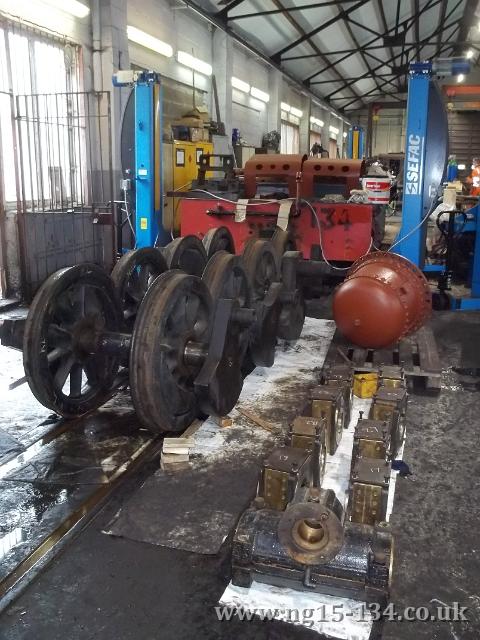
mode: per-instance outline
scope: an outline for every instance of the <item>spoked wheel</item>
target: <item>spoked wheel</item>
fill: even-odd
[[[209,337],[212,314],[212,300],[207,287],[199,278],[174,270],[160,275],[148,290],[139,310],[130,353],[130,383],[133,401],[139,417],[153,432],[180,431],[188,426],[199,413],[194,386],[194,381],[201,367]]]
[[[304,298],[301,292],[298,291],[294,301],[282,305],[282,309],[280,314],[278,328],[278,337],[288,341],[292,341],[296,340],[300,337],[305,321],[306,308]]]
[[[202,279],[208,287],[214,301],[221,299],[232,300],[234,305],[232,315],[229,322],[222,357],[217,366],[216,373],[211,382],[206,406],[209,412],[224,415],[230,411],[235,406],[243,386],[242,365],[246,351],[249,345],[251,323],[253,311],[250,307],[250,287],[247,275],[244,269],[241,257],[230,254],[225,251],[218,251],[209,261],[203,275]]]
[[[209,260],[216,252],[223,250],[234,255],[235,251],[235,246],[233,236],[227,227],[222,226],[217,228],[211,229],[204,236],[202,241],[206,251]]]
[[[248,278],[241,257],[233,255],[223,250],[216,253],[208,262],[202,278],[207,285],[213,297],[224,297],[238,300],[241,307],[246,307],[250,302],[250,288]]]
[[[94,264],[83,264],[57,271],[46,280],[37,293],[30,308],[25,327],[23,347],[23,359],[25,371],[30,388],[35,397],[45,406],[65,417],[79,416],[101,405],[107,399],[118,369],[119,361],[118,357],[97,351],[97,344],[100,333],[107,331],[118,332],[122,324],[121,308],[111,279],[104,270]]]
[[[235,300],[240,308],[248,308],[251,303],[251,294],[249,281],[240,256],[233,255],[224,251],[219,251],[210,259],[205,269],[202,279],[208,287],[213,299],[226,298]]]
[[[112,271],[111,276],[123,309],[124,323],[128,330],[132,332],[139,306],[153,280],[169,268],[164,257],[158,249],[146,247],[128,252],[119,260]]]
[[[250,344],[244,368],[244,372],[251,370],[253,365],[269,367],[273,365],[279,321],[281,310],[281,304],[277,296],[272,295],[271,284],[279,283],[280,278],[275,255],[269,242],[261,240],[252,240],[246,245],[244,253],[244,263],[253,293],[253,304],[257,311],[257,318],[252,328]]]
[[[277,226],[270,240],[271,245],[275,254],[277,258],[277,265],[280,270],[281,261],[283,254],[287,251],[292,251],[296,249],[296,243],[293,234],[289,231],[285,231]]]
[[[266,240],[251,239],[245,246],[243,256],[245,268],[252,288],[254,300],[263,299],[268,291],[271,283],[280,281],[280,272],[272,245]]]
[[[179,269],[190,275],[201,277],[207,263],[207,254],[204,246],[201,240],[197,237],[193,235],[177,238],[168,244],[163,250],[163,254],[166,260],[169,269]]]

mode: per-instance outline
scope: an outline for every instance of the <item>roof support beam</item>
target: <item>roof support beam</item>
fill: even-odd
[[[439,54],[446,52],[449,48],[453,48],[455,45],[455,43],[451,42],[447,43],[445,43],[441,48],[439,52]],[[347,109],[351,105],[356,103],[358,101],[353,99],[348,102],[348,103],[341,106],[340,108],[343,110]],[[377,89],[372,89],[371,92],[367,92],[364,96],[364,97],[368,97],[372,94],[370,93],[376,90]],[[415,50],[412,46],[411,51]]]
[[[349,19],[347,18],[343,20],[346,29],[351,39],[359,52],[362,59],[366,67],[370,73],[378,89],[381,87],[373,72],[370,64],[366,56],[364,51],[362,51],[360,44],[357,39],[349,23]],[[385,81],[392,85],[394,89],[397,89],[396,85],[389,81]]]
[[[344,86],[340,88],[329,94],[325,98],[329,99],[337,93],[351,86],[356,83],[353,80],[344,84]],[[439,31],[441,31],[456,24],[456,21],[447,26],[449,27],[444,26],[438,27],[428,38],[428,40],[437,36]],[[371,72],[375,72],[380,69],[384,66],[393,63],[395,59],[387,59],[381,64],[373,68]],[[407,56],[416,48],[416,44],[402,50],[402,53]],[[358,77],[357,81],[365,78],[372,74],[367,73]],[[398,57],[398,53],[395,57]]]
[[[385,34],[388,32],[388,27],[382,0],[376,0],[376,4],[381,20],[382,27]],[[389,49],[390,56],[393,58],[394,54],[392,46],[390,46]]]
[[[305,77],[305,81],[309,83],[313,78],[330,69],[335,66],[344,61],[356,53],[357,51],[352,52],[348,53],[340,59],[330,63],[330,64],[306,78]],[[426,5],[422,8],[421,13],[422,13],[430,9],[439,4],[443,0],[429,0]],[[403,29],[406,31],[411,27],[410,20],[405,20],[402,24]],[[376,42],[379,38],[374,38],[366,43],[360,48],[364,49],[366,47],[371,45]],[[395,30],[395,25],[389,29],[386,35],[390,34],[391,32]],[[401,55],[400,53],[392,56],[391,60]]]
[[[339,0],[326,0],[323,2],[319,2],[288,7],[284,7],[284,10],[280,9],[264,10],[256,12],[236,15],[227,17],[227,21],[235,21],[250,18],[255,18],[259,16],[263,16],[287,13],[289,13],[301,10],[305,10],[330,6],[338,5]],[[344,2],[354,2],[357,0],[344,0]]]
[[[306,33],[302,26],[298,23],[296,19],[288,13],[284,15],[286,18],[299,34],[303,37],[307,34]],[[328,64],[329,60],[324,54],[317,46],[314,42],[308,42],[313,49],[317,55],[323,62]],[[282,9],[283,5],[280,0],[272,0],[277,8]],[[360,96],[352,87],[350,90],[351,94],[361,100]],[[341,74],[335,69],[333,71],[338,78],[343,81]]]
[[[469,30],[472,24],[472,18],[475,14],[478,2],[475,0],[467,0],[466,3],[462,19],[461,18],[460,25],[459,34],[457,39],[459,43],[460,42],[466,40],[468,35]],[[454,50],[455,54],[459,54],[462,53],[460,48],[457,42],[457,46]]]
[[[295,41],[281,49],[272,56],[274,60],[280,61],[283,55],[287,52],[296,47],[304,42],[309,41],[310,38],[324,30],[333,24],[338,21],[338,16],[336,16],[329,20],[328,20],[313,30],[303,35]],[[360,0],[348,8],[344,13],[348,14],[353,12],[370,2],[370,0]]]
[[[246,50],[271,67],[282,73],[285,78],[294,86],[305,93],[319,105],[325,108],[335,108],[321,96],[312,92],[306,84],[286,70],[270,57],[261,51],[233,30],[227,26],[226,21],[218,18],[207,11],[193,0],[181,0],[182,4],[213,26],[225,32],[237,43]]]
[[[218,12],[214,16],[219,19],[223,19],[228,16],[228,13],[235,8],[244,2],[246,0],[233,0],[230,2],[228,2],[228,4]]]

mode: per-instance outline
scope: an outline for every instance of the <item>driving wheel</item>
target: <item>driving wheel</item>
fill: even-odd
[[[128,330],[132,332],[139,306],[153,280],[168,269],[167,263],[159,249],[146,247],[131,251],[121,257],[112,271],[111,276],[123,309],[124,325]]]
[[[23,362],[28,383],[33,394],[43,405],[66,417],[79,416],[92,410],[104,403],[109,394],[119,366],[119,360],[117,356],[100,351],[98,345],[99,337],[103,332],[118,332],[122,325],[121,307],[112,281],[108,274],[95,264],[82,264],[60,270],[50,276],[39,289],[31,305],[26,322],[23,343]]]
[[[205,234],[202,241],[206,251],[209,260],[216,252],[223,250],[234,255],[235,251],[235,246],[233,236],[227,227],[223,226],[211,229]]]
[[[162,251],[167,263],[168,269],[179,269],[190,275],[201,277],[207,263],[207,254],[204,246],[202,242],[197,236],[192,235],[188,235],[183,237],[177,238],[168,244]]]
[[[248,276],[252,292],[253,305],[257,313],[257,318],[252,328],[249,349],[246,360],[250,360],[250,370],[252,365],[269,367],[273,365],[275,353],[276,341],[281,310],[282,306],[276,288],[280,287],[280,277],[274,252],[269,242],[262,240],[250,240],[245,247],[243,258],[246,272]]]
[[[184,430],[198,415],[198,406],[194,383],[204,361],[210,335],[212,315],[212,300],[207,286],[197,277],[174,270],[165,272],[157,278],[147,292],[139,310],[130,353],[130,382],[132,397],[138,416],[151,430],[159,432]]]

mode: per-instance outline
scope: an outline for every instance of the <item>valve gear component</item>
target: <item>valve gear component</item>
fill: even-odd
[[[388,523],[381,523],[375,527],[349,522],[342,523],[341,507],[332,490],[321,490],[310,492],[309,499],[289,505],[284,512],[265,508],[258,502],[244,512],[239,521],[233,538],[232,555],[232,584],[249,588],[253,580],[278,586],[384,604],[388,601],[393,553],[393,539]]]
[[[324,417],[326,421],[326,434],[327,450],[330,455],[334,455],[343,435],[343,431],[348,425],[348,412],[343,388],[339,386],[320,385],[311,391],[311,413],[313,417],[319,418]]]
[[[317,564],[324,564],[333,559],[339,553],[344,541],[344,535],[342,523],[343,517],[343,510],[333,491],[320,489],[316,495],[314,502],[303,502],[289,505],[284,512],[278,524],[278,540],[292,560],[306,565]]]

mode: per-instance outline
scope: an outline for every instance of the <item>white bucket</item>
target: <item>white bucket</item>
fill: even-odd
[[[367,178],[362,178],[362,187],[368,194],[368,200],[373,203],[380,204],[388,204],[390,200],[390,191],[391,183],[389,179],[380,179],[365,177]]]

